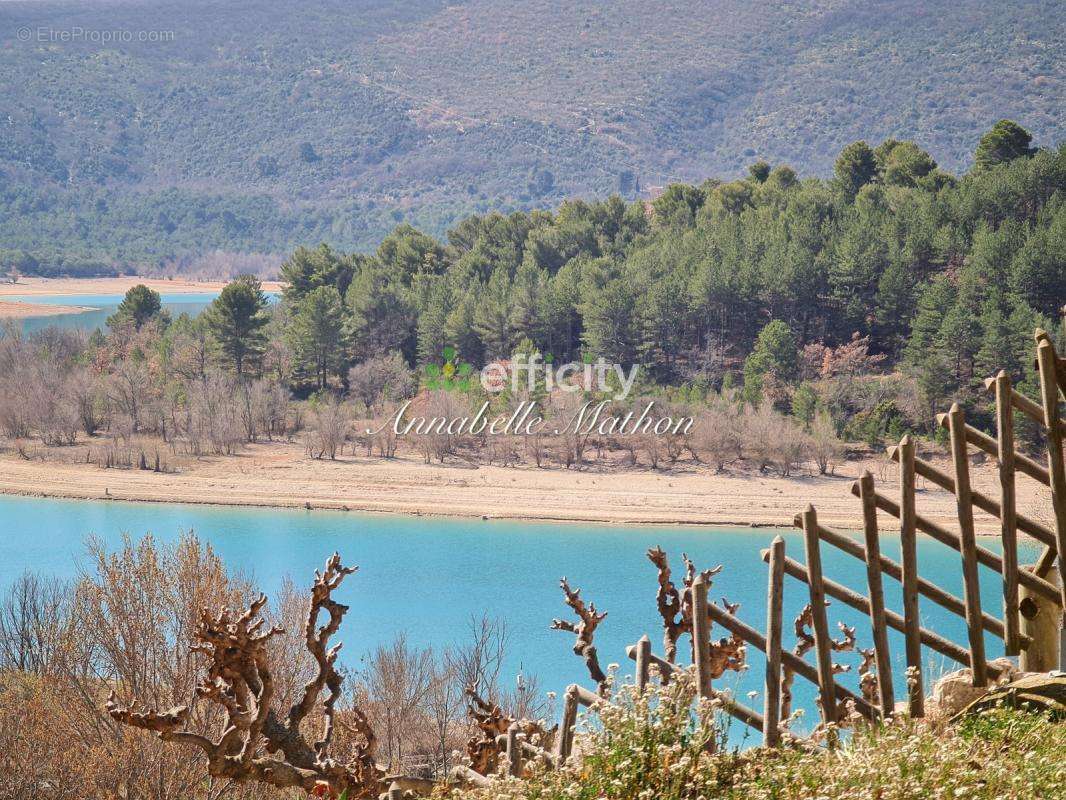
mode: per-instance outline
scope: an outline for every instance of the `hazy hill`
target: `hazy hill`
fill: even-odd
[[[371,245],[401,219],[438,231],[461,215],[490,208],[553,207],[562,196],[626,194],[672,180],[735,175],[757,158],[789,163],[804,173],[827,174],[841,146],[855,139],[915,138],[948,170],[966,167],[979,135],[1001,116],[1017,119],[1044,145],[1061,138],[1066,102],[1066,32],[1060,3],[974,0],[879,3],[839,0],[820,2],[578,2],[317,0],[131,2],[3,2],[0,12],[0,247],[83,258],[152,263],[216,250],[271,254],[324,239],[346,248]],[[63,34],[80,30],[80,41],[62,41]]]

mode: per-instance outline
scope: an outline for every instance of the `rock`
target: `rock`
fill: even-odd
[[[931,714],[944,718],[952,717],[988,693],[988,688],[977,688],[972,685],[972,673],[968,667],[960,670],[946,674],[935,683],[931,698]],[[1011,681],[1018,676],[1017,668],[1009,659],[1001,658],[988,662],[991,667],[1003,670],[998,679],[999,682]]]
[[[971,671],[967,668],[943,676],[935,683],[930,701],[932,708],[926,709],[934,716],[947,718],[953,716],[986,693],[988,689],[972,687]]]
[[[966,706],[954,717],[953,721],[965,716],[978,713],[996,707],[1017,708],[1052,714],[1056,719],[1066,719],[1066,673],[1036,673],[1025,675],[1004,685],[995,688]]]

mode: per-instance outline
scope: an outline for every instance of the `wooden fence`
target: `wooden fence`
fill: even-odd
[[[699,697],[716,699],[724,711],[761,734],[765,746],[808,744],[785,726],[782,696],[794,675],[816,686],[822,726],[831,729],[852,713],[876,721],[897,712],[888,629],[903,634],[907,708],[912,717],[924,716],[923,646],[969,669],[974,687],[984,687],[1002,671],[987,658],[985,635],[1001,638],[1007,655],[1022,655],[1035,670],[1064,669],[1063,610],[1066,606],[1066,560],[1056,556],[1066,550],[1066,470],[1063,459],[1064,422],[1059,415],[1059,396],[1066,396],[1066,361],[1058,357],[1048,334],[1036,331],[1036,362],[1042,393],[1039,403],[1017,392],[1004,371],[984,383],[995,401],[997,432],[995,439],[970,425],[957,403],[937,420],[948,432],[952,472],[945,472],[917,455],[915,442],[907,435],[887,453],[900,472],[897,498],[879,490],[868,470],[850,488],[862,505],[863,539],[824,526],[811,505],[793,519],[803,534],[804,563],[790,557],[780,536],[761,554],[768,567],[766,632],[762,633],[741,620],[732,610],[708,601],[706,575],[696,575],[685,597],[692,607],[693,660]],[[752,708],[712,686],[711,625],[718,625],[766,657],[762,710]],[[558,768],[571,756],[578,711],[604,701],[602,695],[573,683],[566,691],[553,753],[520,741],[516,725],[500,738],[509,775],[521,775],[527,758]],[[829,601],[837,601],[868,617],[872,650],[863,652],[868,666],[856,692],[838,682],[832,652],[840,646],[832,639],[826,608]],[[785,576],[805,585],[815,658],[813,664],[783,646]],[[919,574],[917,534],[922,533],[958,552],[964,593],[959,598]],[[952,530],[918,513],[915,487],[919,477],[955,495],[959,529]],[[653,653],[647,634],[626,650],[635,667],[636,684],[644,692],[655,666],[660,680],[667,683],[681,666]],[[823,574],[823,543],[865,563],[866,593],[860,593]],[[1050,489],[1053,514],[1051,526],[1018,512],[1016,485],[1019,474]],[[967,642],[961,645],[920,624],[921,601],[935,604],[966,622]],[[996,458],[1000,488],[998,500],[972,487],[970,472],[970,447]],[[1019,413],[1039,426],[1046,440],[1046,465],[1016,449],[1014,416]],[[1000,520],[1001,556],[977,544],[974,508]],[[981,604],[979,571],[983,566],[1001,576],[1003,601],[1000,613],[993,614]],[[901,557],[899,563],[880,553],[879,513],[894,518],[900,531]],[[1021,567],[1018,556],[1019,531],[1045,546],[1035,565]],[[885,607],[884,583],[886,576],[902,586],[902,615]],[[1043,624],[1030,624],[1039,615]]]

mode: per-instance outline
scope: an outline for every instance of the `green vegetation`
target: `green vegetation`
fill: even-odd
[[[247,368],[255,368],[265,349],[266,339],[263,329],[269,320],[266,313],[267,300],[258,279],[251,276],[243,276],[226,286],[205,313],[205,322],[237,376],[243,375]]]
[[[142,284],[138,284],[127,291],[116,312],[107,319],[108,326],[114,329],[130,325],[139,331],[149,320],[163,313],[161,295],[157,292]]]
[[[705,744],[721,740],[722,712],[713,713],[714,700],[694,715],[689,709],[694,697],[691,677],[642,697],[629,685],[620,687],[611,706],[601,706],[581,743],[582,756],[579,763],[557,772],[542,771],[527,781],[510,780],[487,789],[451,793],[455,800],[617,800],[636,798],[671,800],[718,798],[725,800],[798,800],[814,797],[835,800],[862,798],[1060,798],[1066,786],[1066,764],[1061,757],[1066,744],[1066,723],[1026,712],[996,710],[949,726],[900,720],[884,727],[860,727],[833,753],[819,748],[810,752],[790,749],[707,752]]]
[[[933,433],[933,413],[954,398],[964,402],[979,423],[987,409],[981,380],[1002,367],[1023,390],[1036,391],[1029,356],[1032,332],[1038,325],[1055,331],[1066,292],[1066,150],[1016,151],[1015,157],[978,167],[957,178],[941,170],[917,143],[889,140],[873,148],[860,141],[843,149],[833,180],[800,179],[789,168],[755,166],[744,180],[672,185],[650,206],[620,200],[564,202],[555,212],[492,214],[464,219],[440,242],[406,224],[395,229],[372,255],[342,253],[327,246],[296,250],[281,268],[295,359],[294,384],[341,385],[352,365],[398,351],[410,365],[437,363],[444,346],[456,347],[459,360],[478,365],[511,355],[519,344],[562,362],[590,357],[642,366],[645,386],[671,387],[676,398],[699,398],[743,384],[743,397],[754,406],[765,400],[809,425],[827,413],[840,434],[872,443],[907,430]],[[983,139],[986,143],[1019,126],[1001,122]]]
[[[992,421],[983,379],[1003,368],[1023,393],[1038,394],[1031,359],[1033,329],[1041,327],[1062,335],[1057,319],[1066,293],[1066,148],[1025,152],[956,177],[939,169],[917,143],[892,140],[873,146],[859,142],[844,148],[833,179],[801,179],[788,167],[755,164],[745,179],[672,185],[653,203],[573,200],[551,211],[473,216],[450,228],[442,241],[407,224],[398,226],[368,255],[328,247],[297,248],[280,268],[284,286],[280,303],[269,308],[257,278],[244,276],[229,284],[201,319],[168,321],[154,292],[135,286],[111,321],[111,338],[95,337],[71,360],[134,370],[120,380],[133,431],[155,424],[145,417],[143,395],[168,398],[179,412],[192,382],[220,372],[219,386],[260,381],[273,409],[280,393],[325,401],[314,408],[333,410],[342,396],[363,400],[362,411],[382,415],[388,402],[414,391],[411,372],[443,361],[477,367],[521,352],[560,364],[598,359],[641,368],[627,403],[652,398],[698,415],[707,432],[647,459],[675,461],[687,452],[720,468],[739,459],[786,474],[809,453],[824,473],[840,458],[840,439],[876,447],[907,432],[936,435],[935,415],[956,400],[964,404],[970,423],[988,427]],[[485,395],[478,380],[468,380],[462,404],[511,403],[515,397]],[[48,337],[37,338],[20,357],[67,358]],[[375,376],[388,373],[404,391],[374,391]],[[1019,419],[1018,437],[1035,444],[1035,429]],[[47,435],[58,441],[72,441],[78,425]],[[12,430],[41,429],[15,413]],[[1017,127],[1001,123],[985,139],[986,143]]]
[[[1059,4],[1046,0],[1022,4],[907,1],[879,7],[818,1],[800,7],[741,2],[629,4],[415,0],[411,2],[255,0],[234,5],[191,0],[88,5],[50,1],[3,5],[0,63],[3,129],[0,150],[0,262],[29,274],[94,274],[114,270],[218,271],[240,252],[252,260],[233,271],[268,270],[299,244],[323,241],[343,250],[371,250],[400,221],[438,235],[472,213],[554,208],[565,197],[637,196],[644,188],[710,176],[740,177],[758,160],[756,183],[771,180],[767,166],[788,163],[804,174],[830,175],[837,153],[854,140],[914,139],[949,171],[969,167],[980,133],[1004,116],[1024,121],[1041,147],[1062,133],[1064,35]],[[167,32],[163,40],[97,43],[51,41],[46,33],[80,27],[88,31]],[[917,150],[877,153],[889,183],[911,181],[931,164]],[[982,167],[1014,157],[1033,145],[1004,129],[978,155]],[[871,175],[870,154],[854,153],[852,193]],[[726,209],[745,199],[722,190]],[[16,41],[13,32],[26,25],[32,40]]]

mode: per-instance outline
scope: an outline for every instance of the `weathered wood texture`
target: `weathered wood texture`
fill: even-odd
[[[960,532],[959,539],[963,575],[965,614],[970,649],[972,682],[975,687],[985,687],[988,681],[983,632],[981,624],[980,582],[978,572],[977,549],[969,473],[968,452],[965,434],[965,416],[960,406],[956,402],[949,413],[949,429],[956,486],[955,493]]]
[[[778,536],[772,542],[770,550],[767,602],[766,666],[764,689],[764,711],[763,744],[768,747],[776,746],[780,740],[781,685],[782,675],[781,657],[783,624],[783,588],[785,543],[782,537]]]
[[[892,682],[891,661],[886,624],[878,527],[873,475],[867,470],[860,479],[860,488],[864,522],[865,558],[870,607],[870,616],[876,663],[878,695],[883,715],[888,716],[894,713],[894,692]]]

